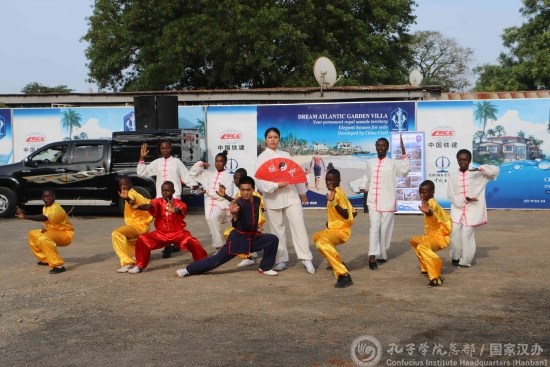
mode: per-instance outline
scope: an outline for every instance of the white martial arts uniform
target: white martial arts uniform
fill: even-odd
[[[203,162],[199,161],[191,168],[189,172],[192,177],[202,184],[204,191],[204,198],[205,216],[212,238],[212,246],[216,249],[221,248],[225,242],[223,235],[225,228],[224,224],[228,222],[230,217],[229,210],[229,206],[230,202],[216,193],[219,188],[220,184],[226,188],[225,192],[228,196],[233,197],[234,184],[232,175],[227,170],[219,171],[208,171],[202,166]]]
[[[386,157],[382,159],[376,158],[369,159],[367,162],[367,169],[359,188],[368,191],[367,204],[369,211],[370,228],[369,235],[369,248],[368,255],[376,257],[383,260],[387,260],[387,249],[389,249],[393,230],[394,220],[394,214],[397,210],[396,189],[396,177],[406,177],[410,170],[410,163],[407,157],[404,155],[402,160],[393,160]]]
[[[480,165],[478,171],[469,171],[461,172],[460,170],[450,173],[448,184],[448,197],[451,202],[451,219],[453,223],[453,229],[451,235],[451,256],[453,260],[459,260],[459,265],[464,266],[470,266],[474,257],[476,249],[476,245],[474,233],[474,227],[480,226],[487,223],[487,213],[485,195],[486,184],[497,177],[500,171],[498,167],[493,165]],[[466,197],[475,198],[479,201],[471,202],[467,202]]]
[[[179,199],[181,198],[182,188],[182,182],[189,186],[196,186],[197,182],[191,178],[187,169],[182,161],[172,156],[168,158],[157,158],[147,165],[142,161],[138,162],[137,171],[138,176],[145,176],[147,177],[156,176],[156,197],[162,197],[161,188],[162,184],[167,181],[171,181],[174,185],[174,189],[175,191],[173,196]]]
[[[284,216],[286,216],[289,222],[293,243],[298,259],[311,261],[313,257],[309,245],[309,240],[304,221],[303,210],[299,194],[306,194],[307,189],[305,184],[290,184],[283,188],[278,188],[278,183],[256,179],[257,190],[263,195],[266,208],[267,218],[271,232],[279,238],[279,242],[276,260],[276,264],[287,262],[289,259],[285,230],[285,220]],[[290,154],[279,149],[275,150],[266,147],[266,150],[259,155],[256,161],[255,172],[265,162],[271,159],[279,157],[292,159]]]

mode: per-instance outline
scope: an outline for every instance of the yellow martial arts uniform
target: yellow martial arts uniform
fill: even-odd
[[[420,264],[421,272],[428,272],[428,276],[429,280],[437,279],[441,277],[442,261],[435,252],[445,248],[449,245],[452,226],[451,218],[440,206],[433,197],[427,202],[433,214],[430,216],[425,215],[424,222],[424,236],[415,236],[411,238],[410,243],[417,257]]]
[[[315,232],[312,238],[318,250],[327,260],[333,271],[336,278],[349,273],[343,262],[336,248],[336,246],[347,242],[351,235],[351,227],[354,221],[354,210],[345,193],[338,187],[336,187],[334,200],[327,203],[327,228],[321,231]],[[348,214],[348,219],[343,218],[338,212],[335,207],[337,205],[347,210]]]
[[[264,203],[263,198],[261,194],[255,191],[254,190],[253,195],[259,197],[260,199],[260,207],[258,225],[258,230],[261,230],[266,220],[264,212]],[[232,226],[227,228],[224,232],[224,238],[226,241],[229,235],[234,229]],[[238,256],[243,259],[249,258],[250,254],[239,254]],[[238,198],[241,196],[239,190],[234,198]]]
[[[124,217],[125,225],[113,230],[112,235],[112,241],[113,247],[120,261],[121,266],[130,265],[135,265],[135,245],[139,235],[149,232],[151,222],[153,218],[149,212],[135,209],[125,200]],[[128,197],[135,202],[134,205],[148,204],[150,200],[146,198],[132,188],[128,192]]]
[[[43,206],[42,214],[48,219],[44,223],[44,228],[28,231],[28,238],[30,249],[38,260],[43,263],[48,263],[50,268],[59,267],[64,266],[64,261],[59,255],[57,251],[57,246],[67,246],[71,244],[74,236],[74,229],[73,224],[69,221],[68,216],[64,209],[58,204],[54,202],[50,207]]]

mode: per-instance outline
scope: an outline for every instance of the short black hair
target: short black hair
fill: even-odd
[[[341,179],[340,172],[339,170],[332,168],[333,169],[329,169],[326,173],[326,175],[332,175],[336,176],[339,181]]]
[[[171,189],[174,189],[174,184],[173,182],[168,180],[169,181],[164,181],[161,186],[161,190],[162,188],[162,186],[165,185],[169,185],[173,188]]]
[[[249,176],[244,176],[246,177],[242,177],[239,181],[239,185],[238,183],[239,189],[242,184],[248,184],[252,185],[253,188],[255,188],[255,182],[253,178]]]
[[[419,187],[428,186],[431,191],[435,191],[435,185],[433,181],[429,180],[424,180],[419,186]]]
[[[460,149],[457,153],[456,157],[458,160],[458,156],[462,154],[465,154],[469,156],[469,159],[471,162],[472,158],[472,154],[469,150],[465,149]]]
[[[279,137],[280,139],[280,132],[278,128],[274,127],[271,127],[267,129],[264,134],[264,139],[268,137],[266,136],[271,132],[275,132]]]
[[[376,143],[380,141],[381,141],[385,142],[388,147],[389,147],[389,143],[388,139],[384,138],[386,137],[382,137],[378,139],[377,138]]]
[[[242,176],[247,176],[247,170],[244,168],[239,168],[232,174],[236,175],[234,174],[244,175]]]

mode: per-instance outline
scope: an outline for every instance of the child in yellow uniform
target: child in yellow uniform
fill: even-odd
[[[64,209],[55,201],[55,194],[53,190],[47,189],[42,191],[42,199],[44,203],[42,214],[34,215],[27,215],[19,208],[16,209],[16,216],[21,219],[25,219],[44,222],[44,228],[28,231],[28,237],[29,245],[31,250],[38,260],[38,265],[49,265],[51,274],[57,274],[65,272],[64,261],[57,251],[57,246],[67,246],[71,244],[74,236],[74,229],[73,224],[69,221],[68,216]]]
[[[421,183],[419,187],[419,192],[422,202],[419,208],[425,215],[424,222],[424,235],[411,237],[410,243],[419,261],[422,274],[427,274],[430,281],[427,287],[436,287],[442,285],[441,273],[442,265],[442,261],[435,252],[445,248],[449,245],[452,226],[451,218],[441,207],[434,198],[435,184],[430,180],[426,180]]]
[[[335,169],[330,169],[326,174],[325,178],[326,186],[329,191],[327,195],[327,220],[326,229],[314,233],[312,238],[318,250],[327,260],[337,280],[335,287],[340,288],[344,288],[353,284],[351,277],[336,248],[336,246],[347,242],[351,235],[351,228],[354,222],[354,218],[357,213],[353,208],[345,193],[340,188],[340,172]]]
[[[135,266],[135,244],[139,235],[149,232],[151,222],[153,218],[149,212],[136,209],[135,207],[143,204],[147,204],[151,201],[143,196],[132,187],[131,179],[127,176],[122,176],[119,180],[119,196],[125,201],[124,208],[124,217],[125,225],[117,228],[112,232],[112,242],[114,250],[119,258],[121,267],[118,271],[120,273],[126,273]]]

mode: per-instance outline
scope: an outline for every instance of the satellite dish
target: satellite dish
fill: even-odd
[[[335,67],[332,61],[326,57],[320,57],[315,61],[314,66],[314,75],[322,90],[325,88],[330,88],[338,81]]]
[[[409,76],[409,80],[411,85],[415,86],[419,86],[421,84],[423,77],[423,76],[419,70],[415,69],[416,70],[412,70]]]

